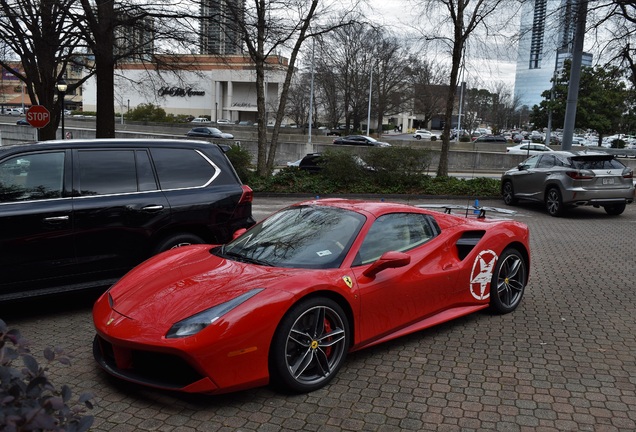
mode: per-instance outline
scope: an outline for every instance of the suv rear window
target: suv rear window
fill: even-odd
[[[197,187],[202,187],[207,185],[213,181],[219,174],[219,169],[212,161],[197,151],[186,149],[152,148],[151,152],[162,189],[175,189]]]
[[[619,161],[615,159],[609,159],[606,157],[601,157],[597,158],[573,159],[572,161],[573,167],[577,169],[595,170],[608,169],[621,169],[625,166]]]

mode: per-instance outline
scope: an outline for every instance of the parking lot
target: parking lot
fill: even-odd
[[[47,374],[58,388],[67,383],[76,395],[86,391],[94,393],[94,408],[88,412],[96,418],[91,431],[368,431],[425,430],[448,431],[492,430],[505,431],[636,431],[636,271],[634,256],[636,221],[636,205],[629,205],[623,216],[609,217],[603,209],[577,208],[561,218],[550,217],[540,205],[519,205],[514,218],[530,226],[532,253],[530,281],[519,309],[501,317],[484,311],[350,355],[343,368],[330,385],[314,393],[298,395],[280,394],[266,387],[222,396],[186,395],[153,390],[112,380],[98,368],[92,357],[93,328],[90,308],[97,294],[89,293],[0,307],[0,317],[31,341],[31,349],[43,365],[42,350],[48,346],[61,347],[72,359],[72,367],[51,365]],[[254,213],[257,219],[301,198],[270,198],[255,196]],[[407,202],[466,204],[466,200],[411,198]],[[505,207],[501,200],[480,200],[482,205]]]

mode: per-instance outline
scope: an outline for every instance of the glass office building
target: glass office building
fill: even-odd
[[[520,106],[524,105],[529,108],[540,103],[542,99],[542,93],[551,88],[551,80],[555,73],[561,70],[566,59],[571,58],[576,23],[575,19],[578,0],[526,0],[521,15],[522,19],[520,27],[521,37],[519,42],[515,81],[515,97],[519,100]],[[582,66],[592,66],[592,55],[584,52]]]

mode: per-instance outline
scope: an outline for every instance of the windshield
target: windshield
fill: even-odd
[[[291,207],[281,211],[255,226],[243,235],[214,252],[229,259],[263,265],[294,268],[315,268],[322,269],[339,267],[365,221],[365,216],[355,212],[326,206],[311,205]]]

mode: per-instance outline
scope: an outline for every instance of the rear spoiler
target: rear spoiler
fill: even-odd
[[[513,210],[506,209],[488,206],[470,205],[444,204],[419,204],[414,207],[433,209],[443,209],[445,214],[452,214],[454,210],[460,210],[465,211],[466,218],[467,217],[472,214],[479,218],[486,218],[486,212],[500,213],[511,216],[516,214],[517,212]]]

